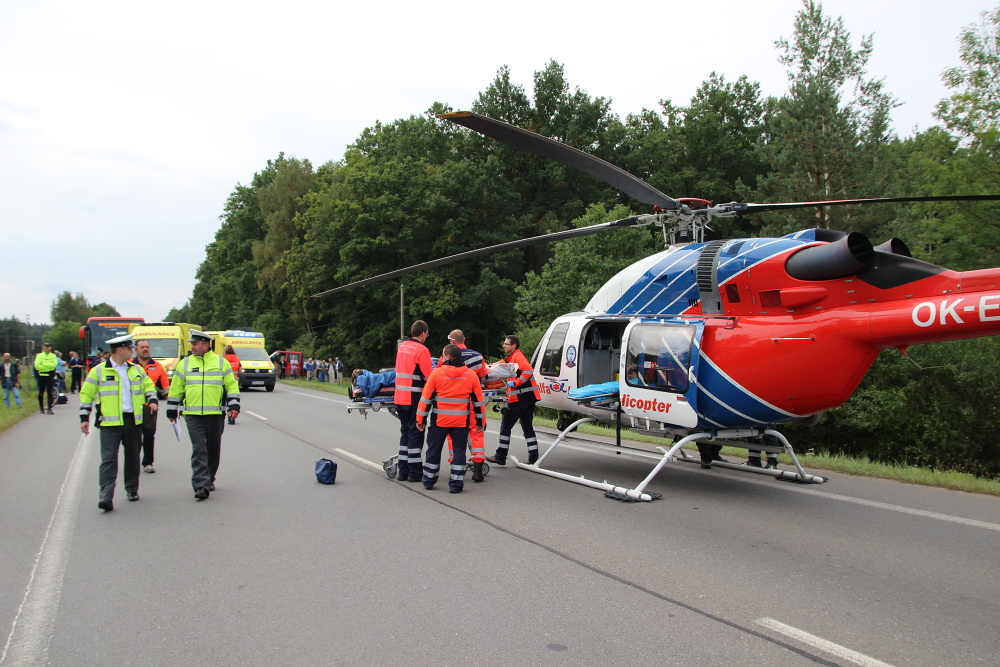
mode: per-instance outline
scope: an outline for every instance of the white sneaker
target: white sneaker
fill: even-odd
[[[155,473],[155,468],[151,465],[147,465],[145,466],[144,467],[144,472],[149,473]]]

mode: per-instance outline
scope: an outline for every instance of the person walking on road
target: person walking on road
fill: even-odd
[[[87,376],[80,393],[80,409],[81,431],[88,436],[90,432],[90,414],[95,400],[99,395],[101,408],[97,424],[100,429],[99,508],[107,512],[113,510],[113,499],[118,470],[118,452],[120,445],[124,450],[124,482],[128,500],[133,502],[139,500],[138,488],[140,471],[139,454],[144,403],[149,404],[150,411],[155,414],[158,408],[157,396],[153,383],[140,366],[130,363],[133,348],[132,335],[126,335],[106,341],[112,350],[110,359],[95,366]]]
[[[136,355],[134,362],[142,368],[153,383],[157,393],[157,398],[161,400],[166,399],[169,388],[169,381],[166,371],[160,363],[151,357],[151,346],[148,340],[137,340],[135,344]],[[142,430],[142,457],[141,466],[145,473],[155,473],[154,462],[154,450],[156,426],[158,413],[150,409],[150,405],[146,404],[143,409]]]
[[[239,375],[241,371],[241,361],[234,348],[231,344],[227,344],[224,349],[224,357],[229,362],[236,380],[239,384]],[[232,425],[235,424],[235,417],[228,417],[228,424]]]
[[[215,489],[215,481],[220,462],[221,442],[226,416],[234,420],[240,411],[240,395],[238,383],[227,360],[211,350],[213,341],[211,335],[192,329],[190,340],[192,353],[176,366],[170,385],[167,416],[171,422],[176,422],[182,403],[185,422],[192,442],[192,485],[196,499],[205,500]]]

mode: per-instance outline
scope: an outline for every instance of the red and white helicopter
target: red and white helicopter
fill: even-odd
[[[534,465],[512,459],[518,467],[598,488],[621,500],[650,500],[659,496],[644,490],[667,461],[699,461],[685,453],[683,445],[698,442],[704,466],[716,465],[805,482],[826,481],[804,471],[787,439],[775,427],[784,423],[815,423],[823,411],[841,405],[851,396],[881,349],[1000,334],[1000,269],[957,272],[912,258],[904,243],[895,238],[875,247],[862,234],[812,228],[782,237],[703,241],[706,222],[715,217],[732,217],[782,209],[855,204],[928,201],[1000,200],[1000,195],[883,198],[771,204],[731,203],[716,205],[701,199],[673,199],[615,165],[551,139],[471,112],[444,113],[444,118],[512,146],[582,170],[653,206],[653,213],[474,250],[376,276],[315,295],[319,296],[502,250],[622,228],[655,225],[662,228],[667,249],[636,262],[607,281],[582,310],[557,317],[541,340],[531,361],[543,393],[539,405],[560,410],[560,435]],[[635,431],[674,439],[657,453],[635,452],[658,460],[654,469],[633,489],[562,474],[542,467],[546,457],[581,423],[611,422]],[[795,471],[749,467],[711,460],[711,446],[723,444],[791,456]]]

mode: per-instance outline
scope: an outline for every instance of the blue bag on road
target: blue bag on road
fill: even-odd
[[[337,463],[325,458],[315,462],[315,473],[318,482],[324,484],[334,484],[336,479],[337,467]]]

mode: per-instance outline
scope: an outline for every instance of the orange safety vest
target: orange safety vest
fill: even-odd
[[[422,392],[416,414],[416,420],[419,425],[426,422],[432,406],[434,410],[434,425],[441,427],[459,427],[470,428],[485,423],[484,406],[485,402],[479,380],[473,371],[464,366],[455,366],[448,364],[441,364],[432,372],[428,381]]]
[[[138,360],[138,358],[134,358],[130,361],[144,369],[147,375],[152,381],[154,385],[157,389],[169,389],[169,378],[163,366],[157,361],[151,358],[149,362],[144,367]]]
[[[413,338],[408,338],[402,343],[397,351],[395,367],[396,377],[395,390],[393,396],[393,402],[397,405],[411,406],[417,403],[420,394],[432,369],[432,362],[429,349],[417,340]]]
[[[509,403],[514,403],[519,401],[524,394],[533,393],[535,400],[540,400],[540,393],[534,378],[534,372],[525,356],[520,349],[516,349],[512,354],[505,358],[504,362],[511,363],[516,363],[519,369],[516,377],[512,379],[514,383],[514,387],[507,386],[507,399]]]
[[[239,357],[235,354],[229,354],[224,356],[230,364],[234,373],[238,379],[239,374],[241,367],[241,363]]]

